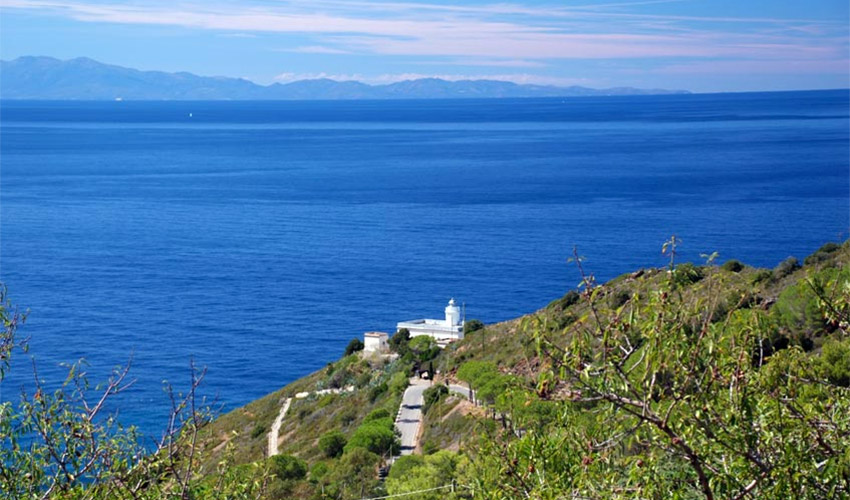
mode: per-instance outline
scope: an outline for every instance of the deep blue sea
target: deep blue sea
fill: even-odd
[[[578,284],[578,273],[566,262],[575,244],[600,281],[645,266],[662,266],[661,244],[675,233],[683,242],[683,258],[696,260],[707,251],[768,268],[789,255],[804,257],[828,240],[846,239],[849,225],[850,129],[848,91],[552,99],[332,102],[0,102],[0,239],[0,276],[15,303],[32,311],[22,333],[31,337],[30,354],[16,357],[12,374],[2,383],[2,399],[10,400],[32,380],[31,355],[49,386],[64,377],[60,364],[85,357],[96,380],[132,355],[136,385],[117,402],[121,418],[155,436],[169,413],[162,380],[186,388],[190,356],[209,370],[202,390],[232,410],[338,358],[349,340],[369,330],[391,331],[398,320],[440,316],[450,296],[466,303],[467,317],[493,323],[534,311]]]

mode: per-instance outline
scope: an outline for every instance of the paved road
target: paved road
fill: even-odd
[[[423,393],[430,385],[429,381],[416,378],[410,378],[410,385],[404,392],[401,406],[396,419],[396,428],[401,432],[401,455],[408,455],[412,454],[417,445],[417,439],[422,417],[422,413],[421,409],[424,402]]]
[[[465,386],[457,385],[453,384],[449,384],[448,387],[450,392],[453,392],[459,394],[468,400],[471,399],[470,393],[469,389]]]

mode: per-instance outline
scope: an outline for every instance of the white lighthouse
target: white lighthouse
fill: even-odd
[[[462,325],[461,320],[460,308],[456,304],[454,299],[452,298],[449,302],[445,309],[446,325],[449,326],[457,326]]]
[[[406,329],[409,331],[411,337],[426,335],[430,336],[436,340],[438,345],[443,347],[449,343],[463,338],[463,324],[464,322],[460,308],[452,297],[445,309],[445,320],[433,319],[419,319],[401,322],[397,324],[397,330]]]

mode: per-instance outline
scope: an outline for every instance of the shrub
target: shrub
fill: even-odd
[[[337,418],[340,425],[344,426],[348,426],[357,419],[357,413],[356,409],[350,407],[342,410]]]
[[[845,387],[850,387],[850,344],[847,340],[843,341],[839,341],[834,339],[829,339],[823,346],[818,360],[821,371],[831,383]]]
[[[347,443],[347,440],[343,433],[338,430],[332,430],[322,435],[319,440],[319,448],[326,457],[333,458],[340,456],[342,454]]]
[[[410,342],[408,346],[410,351],[419,362],[424,363],[434,358],[439,354],[440,350],[435,341],[432,337],[425,335],[414,337]]]
[[[789,275],[801,267],[798,260],[792,256],[787,258],[778,265],[776,267],[773,271],[773,275],[776,280],[781,279]]]
[[[548,307],[562,310],[566,308],[579,302],[581,297],[579,293],[575,290],[570,290],[561,298],[554,301],[550,303]]]
[[[423,414],[427,413],[429,408],[434,404],[438,402],[441,398],[449,393],[448,387],[442,384],[437,384],[426,389],[423,394],[424,401],[422,409]]]
[[[402,328],[395,333],[388,341],[389,346],[392,351],[397,353],[400,355],[404,355],[407,351],[410,338],[410,334],[408,329]]]
[[[355,338],[350,341],[345,350],[344,356],[348,356],[356,352],[364,350],[364,344],[359,338]]]
[[[372,411],[364,418],[363,422],[369,422],[381,419],[389,418],[390,414],[388,410],[384,408],[379,408]]]
[[[310,470],[309,479],[312,482],[317,482],[323,478],[328,473],[330,469],[328,464],[324,461],[320,461],[313,465]]]
[[[841,248],[839,244],[832,242],[828,242],[822,246],[812,254],[804,259],[804,264],[808,266],[822,262],[828,259],[830,255]]]
[[[396,372],[392,377],[389,384],[390,389],[393,394],[402,394],[409,384],[409,380],[407,374],[403,372]]]
[[[618,292],[611,295],[609,299],[609,304],[612,309],[616,309],[625,304],[631,297],[629,293],[622,290]]]
[[[306,477],[307,469],[306,462],[293,456],[287,455],[276,455],[270,458],[271,466],[271,471],[277,478],[285,481],[290,480],[298,480]]]
[[[346,454],[357,448],[363,448],[378,455],[397,452],[400,446],[399,441],[395,434],[393,422],[392,418],[386,417],[362,423],[355,431],[344,448]]]
[[[785,289],[779,296],[771,311],[778,325],[786,330],[791,338],[804,345],[807,350],[812,346],[809,342],[812,338],[822,334],[826,325],[825,319],[820,309],[818,298],[804,279],[796,284]]]
[[[466,335],[482,329],[486,326],[480,320],[476,319],[472,319],[464,323],[463,329],[464,335]]]
[[[751,284],[755,285],[763,282],[770,282],[773,278],[773,273],[769,270],[765,269],[761,269],[754,274],[751,279]]]
[[[676,267],[673,272],[673,280],[676,285],[683,287],[699,282],[704,277],[703,270],[699,267],[691,263],[683,263]]]
[[[370,403],[374,403],[378,398],[388,390],[388,386],[386,382],[382,382],[376,385],[369,389],[368,398]]]
[[[730,259],[723,264],[721,268],[726,271],[737,273],[744,269],[744,264],[739,261],[734,259]]]
[[[264,425],[258,424],[252,429],[251,434],[251,438],[256,438],[266,433],[266,428]]]
[[[368,386],[372,379],[372,372],[364,372],[357,376],[355,380],[355,386],[358,388],[362,388]]]

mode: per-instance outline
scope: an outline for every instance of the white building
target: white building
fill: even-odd
[[[451,299],[445,309],[445,320],[431,319],[418,319],[397,323],[397,330],[407,329],[412,337],[423,335],[428,335],[435,339],[440,346],[442,347],[449,343],[463,338],[463,330],[464,318],[462,317],[460,307],[458,307],[453,299]]]
[[[387,351],[389,347],[388,342],[388,334],[383,332],[367,332],[364,336],[364,353],[384,352]]]

